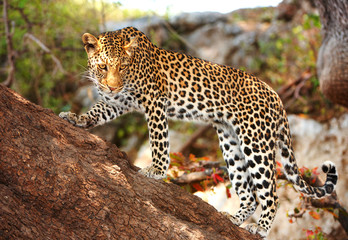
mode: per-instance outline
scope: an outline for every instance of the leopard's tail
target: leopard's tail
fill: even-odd
[[[292,146],[288,121],[286,115],[285,110],[283,110],[283,116],[281,121],[279,125],[279,133],[278,144],[281,155],[281,161],[284,168],[284,171],[287,178],[293,185],[297,191],[299,191],[305,194],[310,197],[317,198],[321,198],[332,193],[334,190],[337,182],[338,176],[335,164],[331,161],[327,161],[322,164],[322,170],[326,175],[326,180],[324,185],[320,187],[314,187],[308,184],[302,177],[297,166]]]

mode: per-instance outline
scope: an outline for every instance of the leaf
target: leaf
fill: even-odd
[[[227,186],[226,188],[226,192],[227,198],[231,198],[231,193],[229,188]]]
[[[200,184],[198,183],[193,183],[192,186],[195,190],[200,191],[202,191],[203,193],[204,190]]]
[[[192,162],[196,161],[196,156],[195,155],[191,153],[190,155],[189,153],[189,157],[190,161],[194,161]]]
[[[217,173],[213,173],[212,176],[215,183],[216,184],[218,184],[218,182],[224,182],[223,178],[218,174]]]
[[[181,165],[178,163],[173,161],[172,160],[170,164],[171,166],[175,166],[179,167]]]
[[[210,159],[210,158],[206,156],[204,157],[197,158],[200,160],[209,161]]]
[[[216,178],[221,182],[224,182],[224,180],[220,175],[216,174]]]
[[[319,214],[317,212],[311,211],[310,210],[309,214],[311,217],[317,220],[321,218]]]
[[[312,169],[312,173],[316,175],[319,175],[318,171],[318,167],[316,167]]]
[[[320,234],[322,231],[321,227],[319,227],[317,226],[315,230],[315,234]]]
[[[305,175],[304,174],[307,169],[306,167],[303,167],[299,169],[301,174],[301,175]]]
[[[27,2],[27,0],[22,0],[18,1],[18,7],[20,8],[24,8],[26,6]]]
[[[306,233],[306,237],[309,237],[314,235],[314,232],[312,230],[308,230],[307,228]]]
[[[184,158],[183,154],[179,152],[176,153],[172,152],[174,153],[170,153],[170,157],[174,160],[183,161],[184,159]]]

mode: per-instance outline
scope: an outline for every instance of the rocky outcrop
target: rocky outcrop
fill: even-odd
[[[131,26],[135,27],[147,34],[156,45],[169,49],[184,52],[210,61],[239,68],[245,68],[255,73],[255,57],[262,58],[260,51],[260,43],[279,36],[284,32],[290,31],[293,24],[292,20],[301,17],[304,12],[311,13],[315,11],[311,1],[286,0],[277,8],[243,9],[225,14],[214,12],[184,13],[166,20],[157,16],[151,16],[120,22],[107,22],[105,31],[113,31],[124,27]]]

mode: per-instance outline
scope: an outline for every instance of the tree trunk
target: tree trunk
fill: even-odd
[[[320,83],[320,87],[324,95],[333,102],[343,106],[348,107],[348,30],[348,1],[344,0],[318,0],[316,3],[319,10],[320,18],[322,25],[322,29],[323,41],[319,51],[317,62],[317,70]]]
[[[0,236],[4,239],[164,239],[258,239],[261,238],[233,225],[230,221],[211,206],[175,185],[144,177],[137,173],[138,169],[130,164],[125,153],[121,152],[117,147],[81,129],[72,126],[60,119],[50,110],[44,109],[26,100],[6,87],[0,85]]]

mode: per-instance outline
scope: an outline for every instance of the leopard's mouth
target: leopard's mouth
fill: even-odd
[[[108,87],[112,92],[116,90],[117,88],[112,87],[108,86]]]

